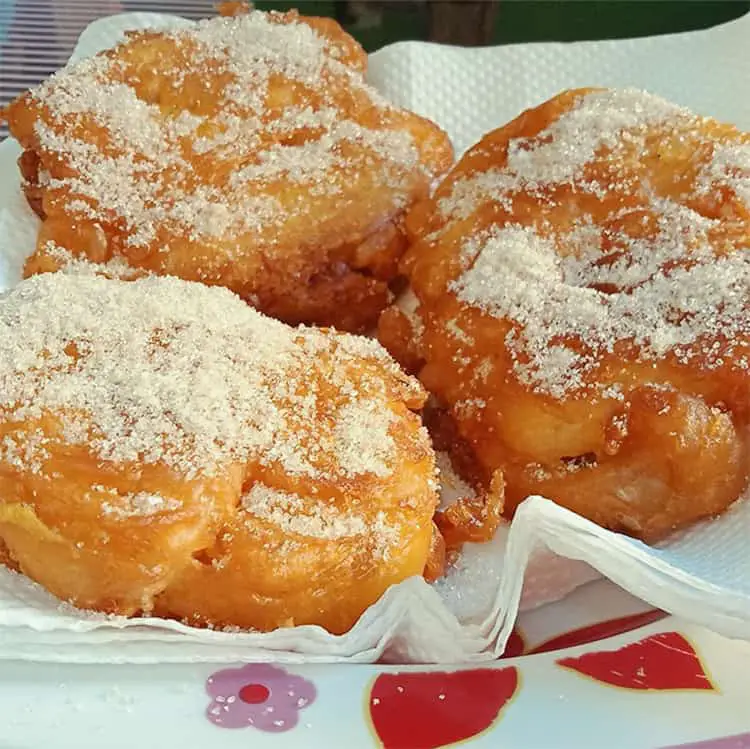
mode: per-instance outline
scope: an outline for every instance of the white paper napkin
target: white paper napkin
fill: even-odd
[[[334,636],[316,627],[297,627],[266,634],[201,631],[170,621],[154,619],[129,620],[85,614],[58,603],[48,593],[21,576],[0,568],[0,657],[65,662],[145,662],[269,660],[370,662],[380,658],[396,661],[468,662],[489,659],[501,653],[521,605],[529,607],[558,598],[600,573],[654,605],[733,637],[750,638],[750,502],[740,501],[720,519],[700,524],[657,549],[603,529],[541,498],[531,497],[521,506],[511,527],[502,529],[490,544],[468,547],[455,571],[432,587],[416,577],[390,589],[345,636]],[[750,16],[710,30],[645,39],[567,44],[540,44],[469,50],[409,42],[392,45],[371,56],[370,80],[393,100],[435,120],[448,131],[459,153],[491,129],[565,88],[584,86],[640,86],[700,112],[750,128]],[[22,197],[16,167],[17,143],[0,143],[0,288],[17,282],[24,257],[32,251],[38,223]],[[82,34],[73,58],[85,57],[118,41],[126,29],[188,23],[175,17],[138,13],[111,17],[95,22]]]

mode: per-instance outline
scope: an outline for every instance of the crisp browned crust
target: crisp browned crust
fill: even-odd
[[[507,512],[532,493],[547,496],[605,526],[649,540],[660,539],[675,529],[723,511],[747,487],[750,451],[750,137],[731,126],[700,117],[639,91],[567,91],[484,137],[461,160],[431,199],[418,204],[406,220],[412,244],[402,263],[416,301],[409,312],[420,332],[404,341],[403,313],[385,313],[380,339],[411,366],[422,360],[420,379],[450,413],[462,439],[470,444],[487,480],[498,470],[504,475]]]
[[[430,122],[386,103],[363,79],[367,58],[361,47],[332,20],[287,14],[253,12],[232,17],[212,19],[176,32],[135,31],[118,47],[67,68],[14,102],[6,111],[10,129],[25,149],[20,164],[29,203],[44,220],[35,252],[26,265],[26,275],[62,268],[74,256],[100,263],[120,258],[133,267],[231,288],[256,307],[291,323],[306,322],[354,330],[370,328],[390,298],[388,286],[405,246],[402,217],[408,206],[426,197],[432,180],[448,169],[453,155],[446,135]]]
[[[0,541],[0,563],[13,565],[60,597],[80,607],[119,614],[155,613],[203,625],[269,629],[290,624],[318,624],[334,632],[345,632],[388,587],[416,574],[438,575],[444,562],[432,520],[437,500],[435,456],[417,413],[426,396],[418,381],[405,375],[375,341],[330,331],[290,327],[261,315],[226,290],[157,276],[118,282],[79,269],[28,278],[0,300]]]

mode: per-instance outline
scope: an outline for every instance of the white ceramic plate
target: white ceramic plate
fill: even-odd
[[[750,671],[750,643],[731,641],[651,609],[606,581],[589,584],[563,601],[522,616],[505,659],[480,668],[372,666],[277,666],[256,664],[214,667],[209,665],[91,666],[4,662],[0,670],[0,748],[7,749],[67,748],[86,749],[229,749],[233,747],[321,747],[423,749],[456,745],[515,749],[750,749],[750,714],[746,711]]]

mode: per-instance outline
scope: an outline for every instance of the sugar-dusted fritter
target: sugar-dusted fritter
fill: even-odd
[[[452,152],[448,137],[433,123],[390,105],[364,79],[368,56],[333,20],[256,11],[188,24],[171,31],[134,31],[116,48],[68,66],[11,104],[6,113],[11,132],[25,149],[19,161],[29,202],[43,220],[35,253],[26,264],[25,274],[56,270],[77,256],[102,263],[118,258],[137,268],[230,288],[260,310],[291,323],[306,322],[357,330],[371,327],[390,298],[389,286],[404,248],[403,211],[427,195],[431,182],[451,165]]]
[[[315,624],[343,633],[391,585],[413,575],[439,574],[441,547],[433,525],[437,491],[434,453],[417,413],[426,395],[417,381],[405,375],[376,341],[330,331],[289,327],[260,314],[227,290],[157,275],[129,282],[78,272],[62,272],[29,278],[0,299],[0,558],[77,607],[126,615],[157,614],[203,625],[269,629],[296,624]]]
[[[750,135],[639,91],[589,90],[567,91],[486,136],[468,152],[431,198],[415,207],[407,221],[412,244],[402,264],[413,295],[383,315],[380,337],[422,379],[472,450],[476,469],[487,486],[493,476],[504,481],[507,514],[530,494],[545,495],[605,526],[648,540],[660,539],[673,530],[726,509],[747,487],[750,465]]]

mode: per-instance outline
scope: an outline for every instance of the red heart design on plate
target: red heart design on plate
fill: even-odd
[[[524,654],[526,650],[526,644],[522,634],[518,629],[514,628],[511,633],[506,644],[504,652],[500,657],[502,659],[518,657]]]
[[[657,609],[595,623],[578,629],[568,631],[555,636],[533,647],[529,652],[533,654],[565,649],[595,642],[642,627],[666,617],[666,613]]]
[[[583,674],[603,683],[622,688],[640,690],[666,690],[689,689],[710,690],[714,689],[694,648],[684,636],[676,632],[666,632],[650,636],[638,642],[627,645],[613,651],[603,651],[587,653],[580,656],[563,658],[556,661],[559,665]]]
[[[481,669],[450,672],[406,672],[381,674],[376,679],[371,690],[370,713],[373,727],[385,749],[437,749],[472,737],[490,727],[497,718],[501,710],[516,693],[519,682],[517,668]]]

